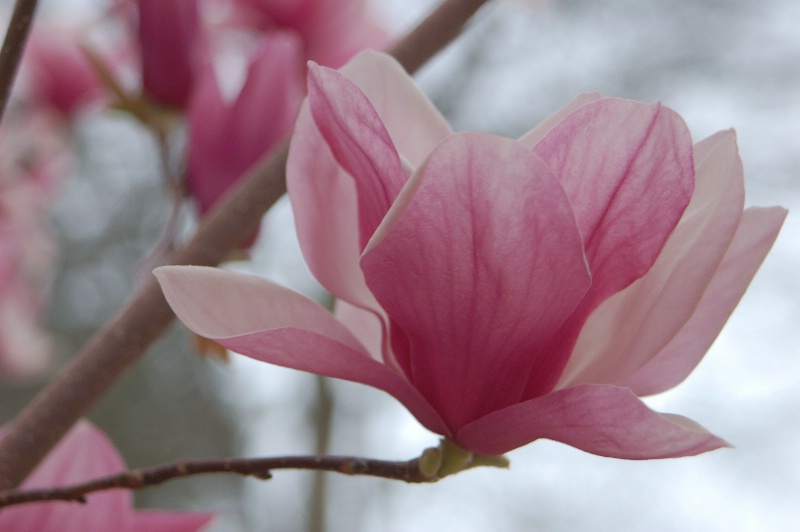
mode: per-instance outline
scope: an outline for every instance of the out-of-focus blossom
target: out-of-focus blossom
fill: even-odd
[[[88,494],[86,504],[71,502],[56,502],[34,503],[4,509],[0,514],[0,529],[12,531],[63,532],[71,531],[80,532],[192,532],[202,529],[213,518],[213,514],[134,510],[132,494],[126,490],[111,490]],[[90,422],[82,420],[78,422],[64,438],[39,465],[22,485],[21,489],[45,488],[69,485],[124,471],[126,467],[124,462],[108,438]]]
[[[653,412],[637,397],[661,392],[681,382],[701,359],[734,308],[775,239],[786,213],[783,208],[743,208],[743,174],[733,131],[720,132],[694,145],[680,116],[663,106],[583,94],[517,141],[483,133],[455,133],[397,64],[385,55],[363,52],[339,72],[311,65],[308,102],[298,118],[286,171],[303,253],[314,275],[339,300],[336,318],[314,302],[268,281],[208,268],[174,267],[156,270],[169,302],[188,328],[237,352],[263,361],[374,386],[395,396],[429,429],[478,454],[501,454],[539,438],[556,440],[599,455],[632,459],[662,458],[697,454],[724,446],[725,442],[686,417]]]
[[[144,93],[150,98],[162,104],[182,109],[186,107],[192,94],[196,75],[205,60],[205,46],[202,42],[197,0],[136,0],[138,11],[138,34],[141,53],[142,85]]]
[[[47,221],[47,210],[51,203],[54,190],[67,171],[68,158],[66,145],[52,114],[36,112],[20,116],[10,113],[5,117],[0,145],[0,374],[6,377],[19,378],[32,377],[47,368],[51,360],[51,341],[41,325],[43,310],[54,268],[56,249]]]
[[[275,33],[264,37],[252,56],[244,83],[239,93],[233,101],[226,101],[221,92],[214,67],[209,64],[200,78],[188,112],[189,130],[189,149],[186,181],[188,190],[198,203],[201,213],[206,213],[223,194],[246,172],[248,168],[289,134],[296,118],[304,93],[301,78],[297,66],[300,61],[299,43],[295,37],[287,33]]]
[[[40,321],[56,254],[55,247],[45,221],[37,191],[29,182],[0,188],[0,373],[6,376],[21,378],[33,376],[47,368],[51,359],[51,343],[48,335],[42,330]]]
[[[306,58],[327,66],[338,67],[342,65],[358,52],[366,48],[381,49],[387,45],[389,40],[388,33],[371,17],[365,0],[233,0],[239,9],[237,18],[239,22],[267,31],[278,29],[290,30],[296,32],[302,40]]]
[[[104,98],[104,90],[101,82],[78,43],[76,35],[54,27],[36,27],[30,35],[22,65],[27,79],[27,89],[36,104],[53,109],[68,117],[89,104],[96,103]]]

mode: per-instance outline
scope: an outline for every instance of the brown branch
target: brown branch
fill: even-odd
[[[409,72],[415,72],[422,66],[434,55],[457,37],[470,17],[484,4],[487,0],[464,0],[444,2],[425,18],[425,20],[394,46],[390,52],[404,67]]]
[[[349,475],[371,476],[413,483],[436,482],[440,477],[423,475],[419,467],[419,459],[396,462],[344,456],[288,456],[267,458],[233,458],[175,462],[169,464],[127,471],[77,484],[63,487],[0,492],[0,507],[37,502],[60,500],[86,503],[86,494],[111,489],[126,489],[137,490],[182,477],[212,473],[232,473],[267,480],[271,478],[273,469],[295,469],[334,472]]]
[[[87,344],[64,369],[16,418],[10,431],[0,443],[0,489],[13,488],[19,484],[69,429],[111,386],[123,372],[143,355],[148,346],[160,336],[175,317],[153,279],[144,284],[118,315],[92,337]],[[263,215],[285,191],[285,166],[288,150],[288,140],[254,166],[202,223],[192,240],[173,255],[170,264],[218,265],[248,235],[254,230]],[[447,0],[408,36],[401,40],[394,50],[407,70],[411,72],[457,35],[454,29],[462,27],[483,2],[475,0]]]
[[[37,4],[37,0],[17,0],[6,34],[0,54],[0,120],[2,119],[26,42]]]

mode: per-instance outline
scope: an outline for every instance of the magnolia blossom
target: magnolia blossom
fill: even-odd
[[[307,100],[296,125],[286,173],[303,253],[314,275],[339,300],[335,316],[310,300],[265,280],[208,268],[172,267],[156,270],[169,303],[188,328],[239,353],[271,363],[374,386],[396,396],[425,427],[478,454],[501,454],[540,438],[556,440],[598,455],[632,459],[663,458],[697,454],[724,446],[725,442],[688,418],[651,411],[638,397],[661,392],[681,382],[696,366],[730,315],[775,239],[786,213],[783,208],[743,208],[743,175],[733,130],[720,132],[694,145],[680,116],[664,106],[583,94],[516,141],[484,133],[455,133],[392,58],[365,51],[338,72],[311,64]]]
[[[28,40],[22,65],[26,76],[27,88],[36,104],[55,110],[68,118],[87,105],[103,98],[104,93],[102,84],[85,55],[78,45],[77,36],[63,29],[52,27],[36,27]]]
[[[289,30],[296,33],[301,39],[305,53],[305,57],[327,66],[340,67],[356,53],[366,48],[382,48],[388,44],[388,33],[371,17],[365,0],[294,0],[290,2],[283,0],[233,0],[238,9],[235,13],[236,22],[256,27],[264,31]]]
[[[297,66],[300,61],[299,43],[294,36],[281,32],[264,37],[252,56],[244,83],[234,101],[230,102],[223,98],[213,65],[207,65],[199,80],[188,111],[189,131],[189,149],[186,180],[188,190],[198,203],[201,213],[206,213],[221,196],[262,156],[269,151],[290,133],[303,98],[303,89]]]
[[[86,504],[71,502],[53,502],[35,503],[5,508],[0,513],[0,529],[10,531],[73,532],[192,532],[202,529],[213,518],[213,514],[154,511],[149,510],[135,511],[133,507],[133,496],[128,490],[112,490],[88,494]],[[39,465],[22,485],[21,489],[47,488],[69,485],[124,471],[126,467],[124,462],[107,437],[97,428],[87,421],[80,421],[72,429]],[[6,429],[0,431],[1,438]]]
[[[160,103],[182,109],[187,105],[192,92],[197,72],[204,59],[197,0],[136,0],[138,11],[138,34],[141,54],[142,86],[144,93],[150,98]]]

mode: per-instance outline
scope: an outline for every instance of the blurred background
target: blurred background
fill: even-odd
[[[210,531],[309,530],[324,515],[326,531],[620,530],[789,531],[800,525],[800,459],[800,225],[795,214],[800,208],[800,5],[793,0],[561,1],[494,0],[477,14],[461,38],[416,76],[423,89],[458,130],[482,130],[516,138],[580,92],[599,90],[605,95],[662,102],[682,115],[697,141],[721,129],[736,127],[745,168],[748,205],[783,205],[791,211],[774,248],[729,323],[697,370],[678,388],[646,400],[655,409],[689,416],[736,446],[696,457],[662,461],[632,462],[596,457],[560,444],[541,440],[509,454],[511,470],[474,469],[432,485],[410,485],[378,479],[279,471],[268,483],[230,476],[196,477],[137,492],[138,506],[197,509],[220,512]],[[408,460],[438,441],[390,397],[354,383],[328,382],[321,388],[318,378],[232,356],[229,363],[197,357],[186,331],[176,325],[89,415],[112,437],[131,468],[187,458],[313,453],[318,446],[320,419],[331,409],[328,453]],[[171,201],[164,188],[156,141],[142,126],[123,113],[102,113],[79,118],[71,134],[79,156],[68,176],[59,183],[48,216],[57,241],[57,258],[45,320],[57,356],[50,375],[125,302],[136,285],[137,265],[157,242],[170,215]],[[230,263],[231,268],[263,275],[318,298],[326,297],[304,268],[293,233],[291,213],[285,198],[267,216],[249,262]],[[425,0],[386,0],[370,5],[376,18],[400,36],[437,3]],[[9,420],[47,380],[47,374],[29,380],[0,380],[0,421]],[[51,0],[42,4],[39,17],[88,19],[105,4],[98,1],[67,2]]]

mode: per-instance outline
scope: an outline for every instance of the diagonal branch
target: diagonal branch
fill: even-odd
[[[148,346],[164,332],[174,318],[156,282],[151,279],[106,326],[97,332],[64,370],[19,414],[7,436],[0,443],[0,489],[13,488],[19,484],[69,429],[112,385],[123,372],[143,355]],[[170,264],[218,265],[248,235],[254,230],[263,215],[285,191],[285,166],[288,150],[288,140],[254,166],[202,223],[192,240],[171,257]],[[445,0],[436,10],[394,48],[393,52],[411,73],[455,37],[460,29],[486,0]]]
[[[27,39],[37,4],[37,0],[17,0],[6,34],[0,54],[0,119],[2,119],[11,90]]]

